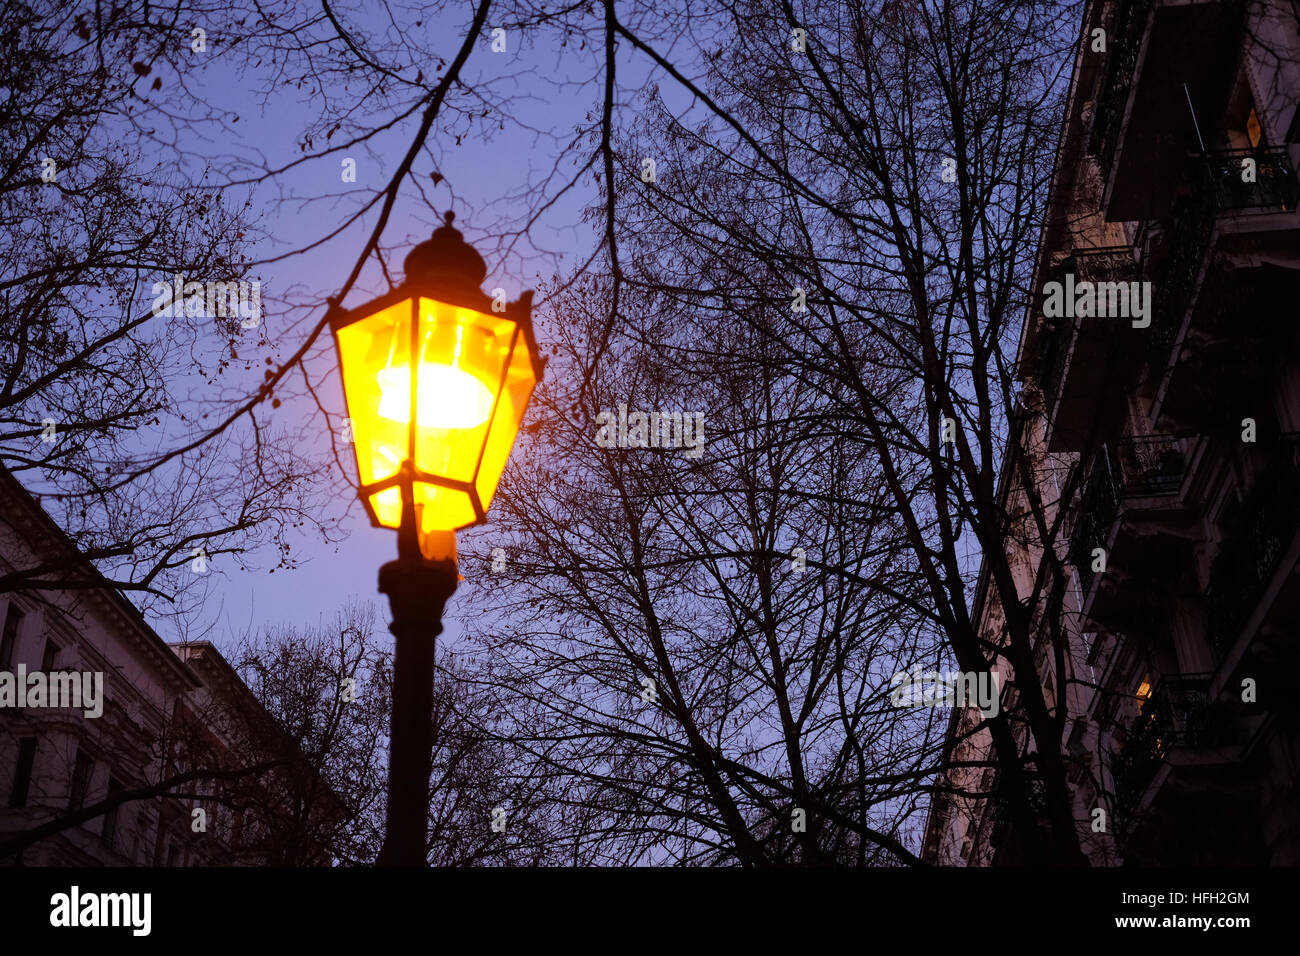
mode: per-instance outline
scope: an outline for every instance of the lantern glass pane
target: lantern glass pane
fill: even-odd
[[[492,418],[493,407],[516,328],[514,321],[421,297],[418,341],[416,462],[418,471],[468,484],[472,483]],[[449,516],[443,528],[457,527]]]
[[[418,525],[421,532],[454,530],[475,524],[478,520],[470,494],[466,491],[423,483],[415,485],[415,496]]]
[[[391,414],[391,398],[381,383],[391,380],[392,370],[408,367],[410,347],[411,302],[403,300],[372,315],[339,328],[336,333],[345,394],[357,459],[359,479],[363,487],[394,476],[407,456],[408,442],[406,423]],[[380,524],[396,528],[400,522],[400,493],[394,487],[389,494],[382,492],[370,497]],[[388,498],[395,499],[396,508],[389,503]]]
[[[481,506],[486,511],[494,494],[513,446],[526,408],[537,381],[524,332],[520,329],[513,339],[505,380],[475,483]]]

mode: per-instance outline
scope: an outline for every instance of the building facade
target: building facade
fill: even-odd
[[[219,652],[207,642],[168,646],[120,591],[109,587],[20,483],[0,469],[0,579],[11,587],[0,595],[0,865],[176,866],[263,862],[267,814],[250,813],[242,804],[265,809],[269,801],[225,799],[229,794],[285,790],[275,768],[220,780],[200,777],[161,789],[158,783],[188,771],[212,769],[234,772],[263,763],[283,763],[292,746]],[[77,588],[21,588],[23,575],[39,568],[56,568],[79,581]],[[142,794],[68,827],[60,823],[128,790]],[[5,852],[6,842],[44,827],[52,832],[14,852]],[[69,707],[67,689],[85,690]],[[20,698],[12,694],[21,676],[25,679]]]
[[[1034,465],[1038,491],[1062,531],[1049,546],[1072,576],[1066,601],[1053,613],[1068,645],[1059,655],[1046,639],[1035,664],[1052,708],[1064,707],[1064,738],[1080,844],[1092,864],[1300,864],[1300,711],[1286,682],[1300,657],[1300,457],[1300,182],[1300,5],[1284,0],[1094,0],[1086,6],[1034,278],[1038,297],[1021,333],[1019,360],[1025,401],[1012,438]],[[959,793],[936,796],[926,826],[922,856],[941,865],[991,865],[1019,860],[992,766],[948,771],[943,782]],[[990,747],[974,713],[955,711],[950,728],[954,758],[988,759]],[[1028,585],[1044,554],[1010,542]],[[979,601],[981,628],[997,635],[996,601]],[[1054,700],[1061,666],[1068,672],[1065,700]],[[1016,482],[1004,476],[1003,495],[1018,498]]]

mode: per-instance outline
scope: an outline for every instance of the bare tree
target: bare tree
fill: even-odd
[[[1061,735],[1069,645],[1056,613],[1071,578],[1057,550],[1061,517],[1025,474],[1055,463],[1019,456],[1018,378],[1013,364],[1057,128],[1063,83],[1077,31],[1076,7],[1035,3],[851,4],[831,14],[760,1],[728,7],[758,41],[720,51],[704,85],[687,83],[705,108],[681,117],[653,99],[646,120],[630,130],[617,195],[623,250],[614,279],[632,288],[665,292],[688,321],[722,313],[751,327],[759,345],[745,353],[755,377],[766,368],[809,389],[826,404],[807,408],[833,443],[869,458],[921,589],[904,597],[942,636],[963,672],[1000,671],[1007,689],[1001,713],[983,720],[1018,829],[1034,860],[1081,863]],[[666,173],[654,185],[629,186],[637,157],[657,150]],[[1055,657],[1057,686],[1045,691],[1033,662],[1042,645]],[[1036,786],[1045,788],[1045,822],[1029,804]],[[984,603],[995,609],[1001,633],[987,634]],[[977,599],[977,571],[982,560],[988,592]],[[1045,557],[1034,569],[1018,565],[1026,554]],[[1022,536],[1021,548],[1006,547],[1007,534]],[[776,320],[755,321],[761,304]]]
[[[195,444],[192,436],[229,401],[222,383],[234,377],[262,376],[272,351],[258,300],[239,291],[250,277],[245,252],[254,234],[249,205],[213,187],[175,151],[161,151],[154,138],[185,120],[197,102],[171,77],[183,47],[174,23],[138,21],[138,6],[37,3],[0,4],[5,100],[0,107],[0,138],[5,148],[0,177],[0,463],[40,497],[87,559],[152,611],[185,610],[185,590],[224,555],[242,555],[271,542],[283,556],[286,531],[325,516],[309,489],[315,468],[284,429],[251,421],[226,433],[221,443]],[[75,561],[12,568],[0,575],[0,590],[100,587],[104,583]]]
[[[765,302],[749,306],[748,322],[698,311],[683,313],[671,293],[636,291],[623,300],[646,324],[609,336],[603,360],[584,377],[583,358],[605,323],[605,290],[591,282],[556,301],[567,327],[550,360],[557,377],[540,398],[543,409],[498,497],[498,521],[508,536],[485,535],[466,559],[488,668],[479,679],[494,685],[513,741],[527,756],[531,776],[559,783],[572,856],[585,862],[911,864],[926,779],[933,771],[945,722],[935,711],[901,711],[893,702],[894,674],[938,661],[941,635],[914,601],[920,586],[885,484],[865,450],[838,440],[823,397],[772,365],[750,361],[766,347],[755,327],[781,321]],[[620,441],[624,417],[635,434]],[[579,404],[583,386],[593,406]]]
[[[991,734],[993,751],[961,761],[996,766],[1001,795],[1032,860],[1082,863],[1062,737],[1070,648],[1058,609],[1071,580],[1060,545],[1062,518],[1031,472],[1061,463],[1016,452],[1025,423],[1014,360],[1076,25],[1077,6],[1029,3],[850,4],[830,12],[761,1],[714,6],[689,37],[714,36],[707,26],[743,27],[750,42],[662,54],[608,11],[611,30],[693,98],[686,108],[653,87],[626,123],[607,111],[604,136],[605,281],[580,288],[603,320],[573,322],[583,304],[560,298],[552,326],[568,387],[552,396],[533,448],[500,494],[524,603],[498,595],[503,613],[548,612],[545,625],[493,644],[514,655],[502,685],[532,688],[539,758],[593,780],[580,802],[620,820],[619,858],[641,858],[687,818],[731,860],[771,862],[761,838],[783,800],[818,816],[801,858],[817,861],[825,832],[834,847],[849,834],[912,863],[897,816],[876,827],[866,809],[948,784],[934,775],[959,760],[891,709],[867,717],[890,677],[945,645],[933,660],[1002,679],[1003,705],[961,732]],[[649,412],[701,408],[715,425],[697,463],[663,452],[595,449],[596,413],[620,403]],[[778,569],[794,546],[819,555],[815,586],[842,593],[841,603],[786,606]],[[806,739],[822,705],[844,725],[838,763]],[[848,761],[865,723],[896,729],[890,747]],[[728,627],[694,631],[711,602],[729,600]],[[723,727],[766,726],[730,759]],[[807,647],[785,643],[792,624],[826,621]],[[828,674],[858,689],[837,702],[818,697]],[[661,703],[649,709],[637,697],[639,680],[651,681]],[[856,793],[846,814],[827,797],[843,785]],[[854,650],[886,659],[890,665],[873,675]],[[1048,687],[1041,683],[1034,656],[1054,659]],[[750,758],[775,751],[783,757],[780,771]],[[729,655],[751,645],[747,668]]]

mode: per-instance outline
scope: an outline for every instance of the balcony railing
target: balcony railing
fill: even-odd
[[[1206,595],[1209,604],[1211,640],[1216,666],[1221,665],[1256,608],[1284,553],[1300,527],[1300,434],[1290,433],[1281,437],[1270,461],[1241,507],[1239,523],[1221,547],[1211,567],[1210,582]]]
[[[1171,240],[1169,254],[1156,273],[1152,322],[1146,342],[1146,356],[1153,370],[1161,373],[1167,365],[1173,345],[1188,309],[1212,236],[1216,213],[1214,194],[1207,180],[1201,178],[1188,195],[1181,199],[1175,211],[1170,234]]]
[[[1130,821],[1135,810],[1165,759],[1174,748],[1202,748],[1230,744],[1233,738],[1233,725],[1227,709],[1209,698],[1210,674],[1190,674],[1164,679],[1144,703],[1121,748],[1111,759],[1117,806],[1122,822]]]
[[[1090,142],[1090,152],[1097,156],[1102,171],[1109,171],[1114,155],[1137,64],[1143,36],[1156,0],[1122,0],[1117,4],[1110,33],[1111,46],[1101,90],[1094,108],[1093,126]]]
[[[1196,441],[1195,437],[1171,435],[1130,436],[1104,445],[1093,461],[1081,495],[1080,515],[1071,534],[1070,553],[1079,573],[1086,594],[1093,584],[1092,553],[1097,548],[1104,548],[1112,525],[1119,512],[1121,499],[1158,497],[1178,494],[1188,473]]]
[[[1196,441],[1193,436],[1150,435],[1124,438],[1106,446],[1113,481],[1120,497],[1146,497],[1177,494],[1185,478]]]
[[[1172,223],[1170,251],[1156,275],[1154,314],[1146,344],[1146,356],[1153,370],[1161,374],[1168,364],[1174,343],[1189,308],[1209,248],[1216,219],[1224,213],[1241,210],[1271,208],[1281,211],[1296,208],[1300,185],[1285,149],[1242,149],[1206,153],[1192,158],[1192,189],[1177,205]],[[1243,160],[1255,159],[1254,182],[1243,182]]]
[[[1092,567],[1094,550],[1105,546],[1109,531],[1118,511],[1118,497],[1110,470],[1109,461],[1104,451],[1094,460],[1084,484],[1080,505],[1080,513],[1070,537],[1070,558],[1077,567],[1084,593],[1090,592],[1095,575]]]
[[[1065,276],[1072,272],[1076,282],[1130,282],[1140,278],[1132,249],[1127,246],[1109,246],[1075,250],[1051,269],[1047,281],[1065,283]],[[1040,335],[1038,382],[1050,409],[1060,390],[1066,365],[1074,320],[1067,317],[1048,318],[1043,317]]]
[[[1228,211],[1271,207],[1283,211],[1294,209],[1300,189],[1290,157],[1284,148],[1249,148],[1245,149],[1218,151],[1206,154],[1200,159],[1201,177],[1211,190],[1215,207],[1220,211]],[[1243,181],[1247,160],[1253,160],[1255,168],[1252,182]]]
[[[1139,278],[1132,248],[1127,245],[1077,249],[1058,265],[1059,278],[1067,272],[1074,272],[1077,282],[1133,281]]]
[[[1070,342],[1072,327],[1072,320],[1063,316],[1052,319],[1043,318],[1040,325],[1038,382],[1048,409],[1052,408],[1059,393]]]

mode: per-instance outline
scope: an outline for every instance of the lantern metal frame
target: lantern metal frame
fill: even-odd
[[[544,365],[532,323],[533,290],[523,292],[517,300],[505,303],[504,311],[494,311],[495,301],[478,287],[487,271],[482,259],[462,238],[452,224],[455,214],[448,212],[443,226],[436,230],[432,239],[415,247],[405,260],[405,281],[385,294],[351,310],[335,309],[329,323],[337,355],[343,355],[339,331],[409,300],[411,345],[407,356],[411,386],[411,409],[407,424],[405,461],[390,476],[369,484],[359,484],[358,493],[372,526],[383,527],[373,503],[373,495],[395,486],[401,487],[403,521],[414,498],[414,486],[421,483],[464,493],[472,507],[476,519],[456,527],[452,532],[485,523],[490,502],[483,502],[477,486],[486,452],[491,439],[513,357],[520,345],[526,349],[534,380],[524,404],[525,409],[543,376]],[[420,304],[422,298],[510,321],[515,327],[496,388],[472,474],[467,481],[419,470],[415,447],[419,425],[416,409],[418,386],[418,346]],[[345,387],[344,399],[350,419],[354,416]],[[354,455],[360,453],[354,440]],[[358,458],[358,479],[362,475]]]

